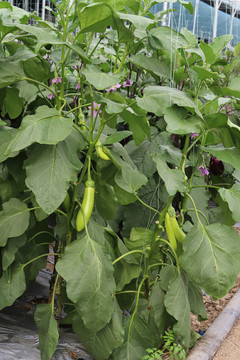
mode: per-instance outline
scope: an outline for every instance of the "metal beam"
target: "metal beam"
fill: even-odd
[[[231,5],[225,1],[221,1],[221,3],[219,7],[219,10],[230,15],[231,15],[231,10],[232,6],[228,6]],[[210,6],[214,7],[215,5],[215,0],[201,0],[201,2],[203,2]],[[236,8],[236,12],[235,17],[240,18],[240,6],[239,6],[237,10]],[[238,4],[240,5],[240,3]]]
[[[195,34],[196,24],[197,15],[198,9],[199,0],[196,0],[195,3],[194,15],[193,24],[193,34]]]
[[[167,16],[166,13],[163,17],[162,24],[162,26],[166,26],[166,20]],[[165,1],[163,4],[163,11],[167,11],[168,5],[169,4]]]
[[[230,27],[229,34],[232,35],[233,21],[233,19],[236,13],[236,10],[233,4],[231,11],[232,9],[231,16]]]
[[[171,26],[172,12],[169,12],[168,15],[168,27],[172,27]],[[171,3],[169,3],[169,9],[173,10],[171,9],[173,9],[173,4]]]
[[[221,2],[220,0],[215,0],[214,11],[214,15],[213,30],[213,40],[217,35],[217,26],[218,16],[218,12]]]
[[[42,0],[42,20],[45,20],[45,10],[46,0]]]

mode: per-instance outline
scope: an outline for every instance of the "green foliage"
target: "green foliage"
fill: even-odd
[[[171,330],[165,332],[165,335],[163,335],[164,342],[164,346],[160,349],[154,348],[147,348],[146,351],[149,354],[142,357],[142,360],[157,360],[155,359],[163,360],[167,356],[172,360],[186,360],[186,353],[184,349],[181,344],[176,343],[176,338],[174,334]]]
[[[34,317],[39,330],[41,360],[49,360],[56,350],[61,322],[71,324],[90,354],[97,360],[117,360],[162,359],[167,353],[171,359],[186,359],[186,352],[196,338],[190,331],[190,312],[196,314],[203,319],[207,317],[201,293],[201,288],[215,298],[224,296],[234,284],[240,269],[239,236],[232,226],[239,218],[240,191],[239,88],[240,75],[239,44],[232,52],[224,48],[232,37],[227,35],[215,39],[210,45],[197,40],[189,30],[183,28],[180,33],[165,26],[158,26],[164,13],[152,14],[149,8],[160,1],[111,0],[79,1],[72,3],[66,0],[55,3],[57,26],[34,17],[36,25],[29,25],[30,14],[5,2],[0,2],[0,114],[0,293],[0,309],[12,305],[16,298],[21,296],[45,264],[49,251],[49,244],[55,242],[55,264],[48,304],[38,306]],[[76,219],[83,201],[85,183],[90,180],[95,183],[95,204],[79,233],[76,228]],[[169,241],[165,221],[167,211],[172,214],[187,236],[173,247]],[[180,4],[192,12],[192,3],[178,0]],[[99,157],[99,143],[105,156]],[[59,322],[63,310],[68,316]],[[68,193],[68,204],[63,203]]]
[[[41,359],[46,360],[50,359],[54,352],[57,346],[59,335],[57,322],[54,316],[54,308],[52,304],[42,304],[38,305],[34,315],[35,322],[39,329],[39,339],[40,345]]]

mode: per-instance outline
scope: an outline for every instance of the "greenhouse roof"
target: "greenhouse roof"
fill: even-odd
[[[240,0],[219,0],[219,10],[220,10],[229,14],[232,14],[233,11],[233,15],[239,18],[240,18]],[[216,0],[200,0],[214,7],[215,3]]]

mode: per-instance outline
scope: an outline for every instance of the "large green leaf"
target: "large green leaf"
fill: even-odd
[[[63,141],[53,146],[41,145],[37,145],[29,155],[29,157],[25,163],[27,177],[26,178],[26,185],[32,190],[36,197],[38,203],[44,211],[48,214],[52,213],[64,200],[68,189],[70,181],[76,181],[78,171],[81,169],[82,165],[78,158],[77,153],[85,143],[84,142],[80,135],[74,133],[69,136]]]
[[[125,122],[129,124],[129,127],[133,134],[133,138],[136,145],[140,145],[144,140],[146,136],[150,139],[150,129],[149,124],[146,117],[146,113],[142,109],[136,108],[136,112],[135,109],[129,108],[131,109],[125,110],[121,113],[121,117]],[[139,109],[141,111],[138,113]]]
[[[8,127],[5,126],[5,127],[0,126],[0,163],[7,159],[9,157],[14,156],[18,153],[11,153],[7,155],[5,155],[7,149],[10,143],[15,136],[17,132],[17,129],[15,129]]]
[[[41,82],[46,81],[51,77],[51,65],[45,60],[37,57],[33,57],[23,62],[24,71],[27,77]]]
[[[21,113],[22,112],[24,103],[22,98],[19,95],[19,91],[17,88],[13,87],[8,87],[6,90],[6,95],[4,99],[4,104],[6,111],[9,115],[10,119],[14,119],[18,117]],[[14,103],[14,107],[13,105]]]
[[[107,73],[101,71],[98,66],[92,65],[87,65],[85,69],[81,72],[86,76],[87,81],[91,83],[96,89],[101,90],[107,89],[114,85],[115,85],[120,82],[121,78],[121,76],[117,74]]]
[[[126,321],[125,328],[125,337],[124,344],[116,350],[113,354],[113,360],[139,360],[142,356],[146,354],[145,349],[153,347],[155,344],[155,339],[154,334],[152,330],[145,320],[138,314],[134,314]]]
[[[3,88],[21,80],[24,78],[25,74],[24,74],[22,65],[18,62],[9,62],[9,60],[4,60],[0,61],[0,88]]]
[[[133,250],[140,250],[145,251],[146,247],[151,245],[153,235],[152,231],[146,228],[142,227],[133,227],[130,234],[130,239],[123,238],[126,246],[130,251]],[[143,255],[142,254],[138,254],[137,258],[139,258]]]
[[[240,90],[235,88],[235,86],[233,86],[234,88],[232,88],[224,86],[221,87],[216,85],[217,86],[212,86],[212,89],[216,95],[221,96],[227,97],[225,96],[227,96],[239,98],[240,96]]]
[[[222,297],[234,286],[237,276],[240,270],[240,258],[239,235],[233,228],[217,223],[208,226],[204,226],[199,222],[197,222],[187,235],[183,244],[183,254],[179,257],[180,264],[190,277],[194,283],[211,295],[215,298]]]
[[[206,320],[208,319],[205,306],[203,300],[203,298],[201,290],[191,282],[189,278],[188,280],[188,298],[190,306],[190,309],[193,314],[197,314],[201,316],[201,319]]]
[[[51,303],[49,304],[42,304],[38,305],[34,315],[34,319],[39,329],[39,345],[41,356],[41,360],[49,360],[55,351],[57,347],[59,335],[58,330],[58,324],[54,316],[54,307]]]
[[[28,237],[29,241],[22,246],[18,248],[18,250],[15,255],[15,261],[18,262],[24,263],[24,265],[28,263],[25,273],[27,285],[28,285],[34,280],[35,280],[40,270],[46,267],[46,262],[49,252],[49,246],[53,240],[54,236],[50,236],[49,233],[51,231],[48,226],[47,218],[44,222],[36,222],[35,226],[28,230]],[[41,236],[35,236],[44,231],[44,237],[41,233]]]
[[[217,57],[215,53],[211,47],[203,41],[200,41],[200,45],[199,45],[205,56],[205,59],[207,64],[211,64],[215,62],[217,58]]]
[[[164,118],[167,124],[167,129],[170,133],[179,134],[199,133],[201,131],[202,123],[201,119],[196,117],[192,116],[191,117],[187,116],[187,111],[183,108],[179,108],[177,105],[167,108],[165,113]]]
[[[188,348],[189,348],[191,336],[191,327],[190,312],[190,308],[188,298],[188,290],[184,280],[182,276],[179,273],[170,283],[167,290],[164,301],[164,304],[168,313],[174,317],[178,321],[173,327],[174,332],[181,337],[182,343]]]
[[[217,145],[213,145],[213,146],[202,147],[202,148],[204,151],[209,153],[212,155],[217,157],[218,159],[231,165],[235,168],[238,169],[240,169],[240,160],[239,162],[240,156],[240,149],[234,147],[228,148],[226,148],[221,144]]]
[[[194,8],[192,4],[191,5],[191,1],[186,1],[178,0],[179,3],[188,10],[191,15],[193,15],[194,11]]]
[[[148,228],[150,223],[152,223],[153,219],[157,221],[157,213],[146,206],[138,202],[124,207],[123,216],[123,228],[121,234],[128,238],[133,227],[144,227]],[[139,190],[139,196],[142,201],[149,205],[153,208],[159,210],[163,208],[165,203],[168,201],[169,196],[164,186],[159,186],[159,179],[155,180],[152,176],[149,180],[148,184],[143,187]]]
[[[24,234],[18,237],[10,238],[7,243],[7,245],[3,248],[2,253],[2,266],[3,270],[5,270],[12,264],[15,259],[15,256],[19,248],[25,244],[27,240],[26,234]]]
[[[201,211],[204,215],[208,217],[209,209],[209,201],[211,197],[211,195],[210,191],[205,188],[206,183],[204,178],[205,177],[201,175],[198,169],[197,171],[199,174],[197,177],[198,173],[193,177],[192,186],[196,186],[196,188],[192,188],[191,193],[191,195],[195,203],[197,210]],[[188,214],[192,219],[192,220],[194,224],[197,220],[196,214],[195,214],[191,200],[188,197],[187,202],[187,209],[189,209]]]
[[[122,312],[115,301],[115,310],[113,313],[111,321],[104,328],[97,332],[93,330],[89,330],[84,324],[80,316],[78,315],[74,317],[73,322],[73,330],[79,337],[88,351],[94,358],[96,360],[104,360],[108,359],[111,354],[113,350],[121,346],[123,342],[124,338],[124,330],[122,324]]]
[[[150,295],[150,303],[152,307],[153,318],[156,325],[160,333],[163,333],[166,326],[166,321],[167,317],[166,310],[164,304],[165,292],[161,289],[160,282],[156,282],[152,287]]]
[[[9,153],[23,149],[35,142],[42,144],[56,144],[60,141],[64,140],[72,131],[72,119],[59,116],[58,110],[50,108],[46,106],[42,106],[37,108],[35,115],[29,115],[23,118],[21,125],[15,137],[10,144],[7,150],[8,154]]]
[[[144,89],[144,96],[141,98],[137,98],[137,104],[144,109],[149,112],[156,114],[157,116],[161,116],[165,114],[167,108],[173,104],[175,104],[179,106],[184,107],[194,113],[195,111],[197,115],[202,116],[195,103],[186,93],[176,89],[165,86],[149,86]]]
[[[106,145],[107,145],[122,141],[124,139],[132,135],[132,133],[133,132],[125,130],[127,131],[118,131],[108,136],[104,143]]]
[[[0,279],[0,310],[8,306],[11,306],[16,299],[23,294],[26,289],[25,273],[21,265],[22,264],[17,264],[10,268],[12,269],[6,269],[8,270],[4,271],[2,276]]]
[[[161,154],[157,153],[159,154],[153,154],[153,160],[156,164],[159,176],[161,177],[165,184],[167,190],[170,196],[172,196],[176,194],[176,192],[184,192],[186,186],[184,177],[184,173],[179,169],[170,169],[166,162]]]
[[[205,121],[208,130],[206,139],[205,144],[208,145],[223,144],[224,147],[229,148],[227,147],[237,146],[239,137],[239,128],[229,120],[227,116],[218,112],[206,116]]]
[[[126,106],[126,104],[124,103],[119,103],[110,99],[106,98],[99,94],[96,94],[94,98],[95,101],[99,103],[105,103],[106,105],[106,110],[108,114],[114,114],[121,113]],[[115,82],[114,85],[116,84]],[[111,97],[111,94],[110,95]]]
[[[114,309],[114,303],[112,295],[115,291],[116,287],[113,275],[113,267],[109,256],[103,246],[87,236],[79,238],[67,247],[64,254],[57,264],[56,269],[66,282],[67,286],[67,293],[70,300],[74,302],[77,310],[81,316],[86,327],[92,331],[97,332],[106,326],[111,319]]]
[[[115,180],[118,185],[126,191],[130,193],[135,194],[140,187],[147,184],[148,180],[146,176],[136,169],[134,169],[131,167],[126,165],[122,167],[122,168],[115,176]]]
[[[226,45],[227,44],[233,39],[233,35],[226,34],[215,38],[209,45],[210,47],[214,52],[217,55],[223,50]]]
[[[121,20],[119,16],[113,9],[109,4],[97,3],[98,4],[93,4],[86,6],[77,13],[79,17],[81,25],[81,32],[85,33],[86,32],[98,32],[102,33],[106,30],[107,26],[112,26],[112,28],[117,30],[118,34],[118,40],[121,42],[131,42],[133,39],[133,34],[129,29],[125,27],[123,20]]]
[[[106,183],[102,184],[98,181],[96,184],[96,194],[95,201],[97,209],[100,214],[104,219],[109,220],[113,219],[115,216],[118,209],[118,203],[114,190],[112,186]]]
[[[134,256],[130,254],[118,261],[114,265],[114,276],[116,283],[117,288],[116,289],[117,291],[121,291],[125,285],[130,283],[131,281],[139,276],[142,270],[141,266]],[[105,237],[109,248],[109,252],[113,261],[120,256],[129,252],[128,249],[123,242],[113,231],[108,229],[109,230],[105,230]]]
[[[195,46],[198,44],[198,41],[195,34],[194,34],[189,30],[184,27],[181,29],[181,33],[189,43],[190,45],[194,47]]]
[[[0,213],[0,231],[1,235],[0,242],[0,246],[5,246],[8,238],[12,237],[16,237],[21,235],[25,232],[28,227],[29,223],[29,210],[26,204],[15,198],[12,198],[7,202],[3,204],[3,209]]]
[[[6,202],[12,198],[15,198],[17,195],[19,191],[18,185],[17,184],[10,175],[7,177],[9,178],[0,178],[0,196],[2,203]]]
[[[119,1],[113,0],[95,0],[96,3],[100,2],[111,5],[112,8],[116,11],[121,11],[126,10],[126,4],[129,9],[130,9],[136,14],[138,14],[140,5],[140,3],[135,0],[117,0]]]
[[[144,140],[141,145],[137,146],[135,144],[133,141],[129,142],[125,147],[138,169],[140,171],[147,177],[151,177],[156,170],[156,166],[153,161],[151,156],[153,152],[157,152],[159,151],[158,142],[159,138],[158,134],[154,134],[150,143],[148,139]]]
[[[57,44],[55,45],[62,44],[61,40],[58,36],[56,32],[51,29],[45,27],[28,25],[22,24],[16,24],[16,27],[26,32],[35,36],[37,40],[36,42],[36,46],[35,48],[37,53],[40,50],[43,45],[52,44]]]
[[[227,202],[230,210],[231,210],[232,214],[233,217],[235,221],[239,221],[240,215],[240,184],[238,183],[236,184],[234,184],[230,189],[222,188],[218,190],[223,200]]]
[[[170,74],[170,64],[169,60],[164,59],[160,60],[160,59],[154,56],[150,57],[147,56],[142,53],[139,54],[135,55],[134,55],[130,57],[129,61],[137,66],[153,73],[158,76],[169,78]]]
[[[188,42],[182,34],[181,34],[169,27],[163,26],[150,30],[149,35],[149,45],[155,49],[162,49],[167,50],[171,53],[173,53],[179,48],[185,48],[189,47],[189,43]]]
[[[202,67],[195,65],[191,67],[192,71],[193,69],[195,73],[196,72],[200,81],[203,81],[207,79],[219,80],[219,76],[218,73],[214,72],[208,70],[203,67]]]
[[[126,21],[126,20],[130,22],[134,25],[134,27],[141,30],[145,30],[151,25],[155,23],[156,21],[149,18],[138,15],[119,13],[118,12],[119,17],[124,20]]]

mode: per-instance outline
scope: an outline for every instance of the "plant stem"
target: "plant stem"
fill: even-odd
[[[219,189],[223,188],[221,186],[213,185],[205,184],[207,185],[200,185],[192,186],[192,190],[194,188],[208,188]],[[232,186],[232,184],[223,183],[221,184],[218,185],[227,186]]]
[[[42,234],[47,234],[53,237],[54,240],[56,240],[56,239],[53,234],[47,231],[41,231],[39,232],[30,238],[29,238],[27,242],[29,242],[38,236]]]
[[[170,205],[171,205],[174,198],[174,196],[171,196],[168,201],[163,210],[161,211],[158,222],[158,227],[159,225],[161,226],[164,220],[166,213],[167,212]]]
[[[57,209],[54,211],[60,213],[60,214],[65,216],[66,218],[68,215],[66,213],[59,209]]]
[[[190,194],[186,193],[186,195],[191,201],[193,205],[194,210],[197,218],[199,222],[201,222],[199,217],[198,214],[198,210],[197,209],[194,201]]]
[[[127,290],[125,291],[120,291],[115,293],[115,295],[123,294],[128,293],[132,293],[136,294],[138,292],[134,290]],[[140,292],[140,294],[144,295],[144,292]]]
[[[100,43],[102,39],[100,37],[99,40],[97,43],[89,56],[90,59],[91,57]]]
[[[159,239],[159,240],[167,244],[170,248],[173,254],[176,261],[176,264],[178,272],[180,275],[180,270],[178,258],[175,250],[171,244],[166,240],[162,238]]]
[[[77,125],[73,123],[73,127],[78,131],[87,143],[89,142],[89,141],[85,135],[82,131]]]
[[[116,56],[114,67],[113,73],[115,73],[116,72],[118,59],[120,46],[120,42],[118,42],[118,44]]]
[[[155,212],[159,214],[161,214],[159,211],[153,208],[147,204],[138,197],[138,195],[134,194],[134,195],[140,203],[144,205],[146,207]]]
[[[54,313],[54,305],[55,295],[56,289],[58,282],[58,280],[60,276],[61,275],[57,274],[54,284],[53,290],[51,295],[52,297],[51,301],[52,303],[52,313]]]
[[[136,303],[135,308],[130,320],[128,335],[127,342],[127,353],[129,353],[128,347],[130,342],[129,340],[131,332],[131,328],[133,324],[134,318],[137,312],[138,305],[139,301],[140,294],[141,292],[141,288],[144,282],[147,277],[148,276],[144,276],[138,288],[137,292]],[[129,358],[129,356],[127,360],[131,360]]]
[[[94,37],[94,34],[96,33],[92,32],[90,39],[88,42],[88,45],[86,51],[86,55],[87,55],[91,44]]]
[[[91,106],[91,103],[86,104],[80,105],[72,109],[65,114],[65,116],[66,116],[72,112],[80,108],[86,107],[87,106]]]
[[[143,254],[144,251],[142,250],[133,250],[131,251],[130,251],[122,255],[118,258],[113,261],[112,264],[113,265],[125,257],[134,253],[139,253]]]
[[[208,226],[209,224],[209,223],[207,219],[207,218],[203,212],[197,209],[197,212],[202,215],[202,216],[205,220],[207,224]],[[186,212],[190,211],[194,211],[195,213],[195,209],[186,209]]]
[[[189,143],[190,135],[189,133],[187,136],[186,134],[185,140],[184,147],[183,149],[181,162],[179,167],[183,172],[185,175],[185,170],[184,170],[187,157],[187,152]]]
[[[21,269],[23,269],[28,265],[36,260],[45,256],[45,257],[47,256],[51,256],[55,255],[58,256],[61,254],[57,253],[47,253],[45,254],[39,255],[39,256],[33,259],[32,259],[26,263],[22,265]]]
[[[122,60],[120,64],[118,69],[117,69],[116,73],[119,73],[121,71],[122,67],[124,64],[126,58],[128,54],[128,44],[126,44]]]
[[[52,94],[54,94],[55,97],[57,97],[57,94],[53,89],[41,82],[30,78],[24,77],[22,77],[21,80],[26,80],[26,81],[35,83],[44,87],[49,90]]]

